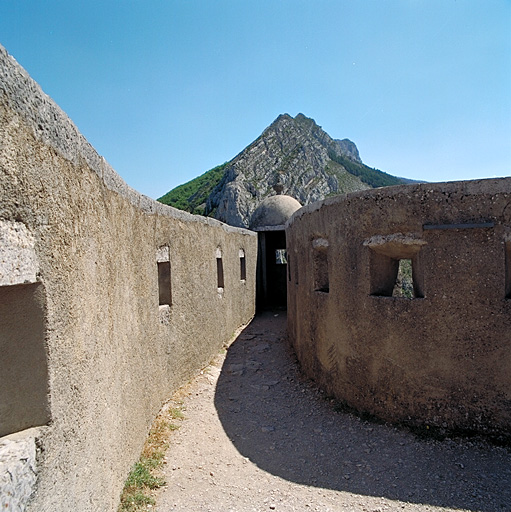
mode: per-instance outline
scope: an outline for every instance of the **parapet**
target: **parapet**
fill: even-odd
[[[390,421],[423,429],[483,434],[498,440],[511,441],[511,391],[509,322],[511,315],[511,178],[410,185],[364,191],[328,199],[302,208],[288,222],[286,231],[290,265],[288,276],[288,332],[303,369],[324,388],[350,408]]]
[[[37,470],[37,489],[26,510],[116,511],[125,478],[138,456],[152,421],[164,401],[181,385],[207,364],[237,328],[251,320],[255,310],[255,269],[257,257],[257,235],[249,230],[234,228],[212,219],[192,215],[158,203],[130,188],[86,140],[63,111],[52,101],[7,52],[0,46],[0,333],[0,375],[0,437],[39,426],[37,464],[20,465],[17,459],[0,468],[6,474],[21,467],[26,486],[14,484],[19,493],[10,503],[27,503],[36,479],[25,477]]]

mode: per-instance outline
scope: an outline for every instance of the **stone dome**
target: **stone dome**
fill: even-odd
[[[264,199],[252,214],[250,228],[254,230],[262,230],[266,227],[275,229],[277,227],[284,230],[284,225],[294,212],[301,208],[301,204],[295,199],[286,195],[270,196]]]

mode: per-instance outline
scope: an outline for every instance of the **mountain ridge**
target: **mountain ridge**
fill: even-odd
[[[260,202],[269,195],[274,194],[274,186],[278,184],[284,193],[295,198],[303,205],[334,195],[381,186],[403,184],[409,181],[363,165],[356,145],[349,139],[333,139],[311,118],[300,113],[294,118],[288,114],[281,114],[251,143],[231,160],[168,192],[159,201],[194,213],[210,216],[234,226],[248,227],[251,215]]]

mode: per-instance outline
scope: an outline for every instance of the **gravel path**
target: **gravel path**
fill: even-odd
[[[257,316],[237,338],[224,356],[220,356],[182,392],[186,419],[172,436],[166,458],[165,477],[168,485],[157,493],[157,511],[207,512],[287,511],[359,511],[363,512],[464,510],[486,512],[511,511],[511,451],[477,441],[453,439],[444,441],[422,440],[403,430],[364,421],[349,414],[336,412],[328,399],[309,382],[300,376],[297,364],[285,341],[285,314],[267,313]]]

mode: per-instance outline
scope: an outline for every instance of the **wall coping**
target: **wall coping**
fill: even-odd
[[[257,234],[245,228],[233,227],[215,219],[194,215],[160,203],[130,187],[102,156],[100,156],[67,115],[42,89],[38,83],[33,80],[24,68],[0,44],[0,89],[1,101],[23,118],[25,122],[31,126],[36,139],[51,147],[67,160],[77,165],[84,160],[103,182],[106,188],[120,195],[137,208],[145,213],[171,217],[186,222],[195,222],[221,228],[227,232],[234,232],[253,236]]]
[[[511,177],[503,177],[499,178],[494,178],[428,183],[408,184],[363,190],[335,196],[309,204],[296,211],[286,223],[285,227],[287,228],[303,215],[314,212],[325,206],[333,205],[354,199],[399,197],[398,196],[402,195],[408,196],[418,194],[422,195],[437,192],[443,193],[447,192],[460,193],[467,195],[492,194],[496,194],[511,191]]]

